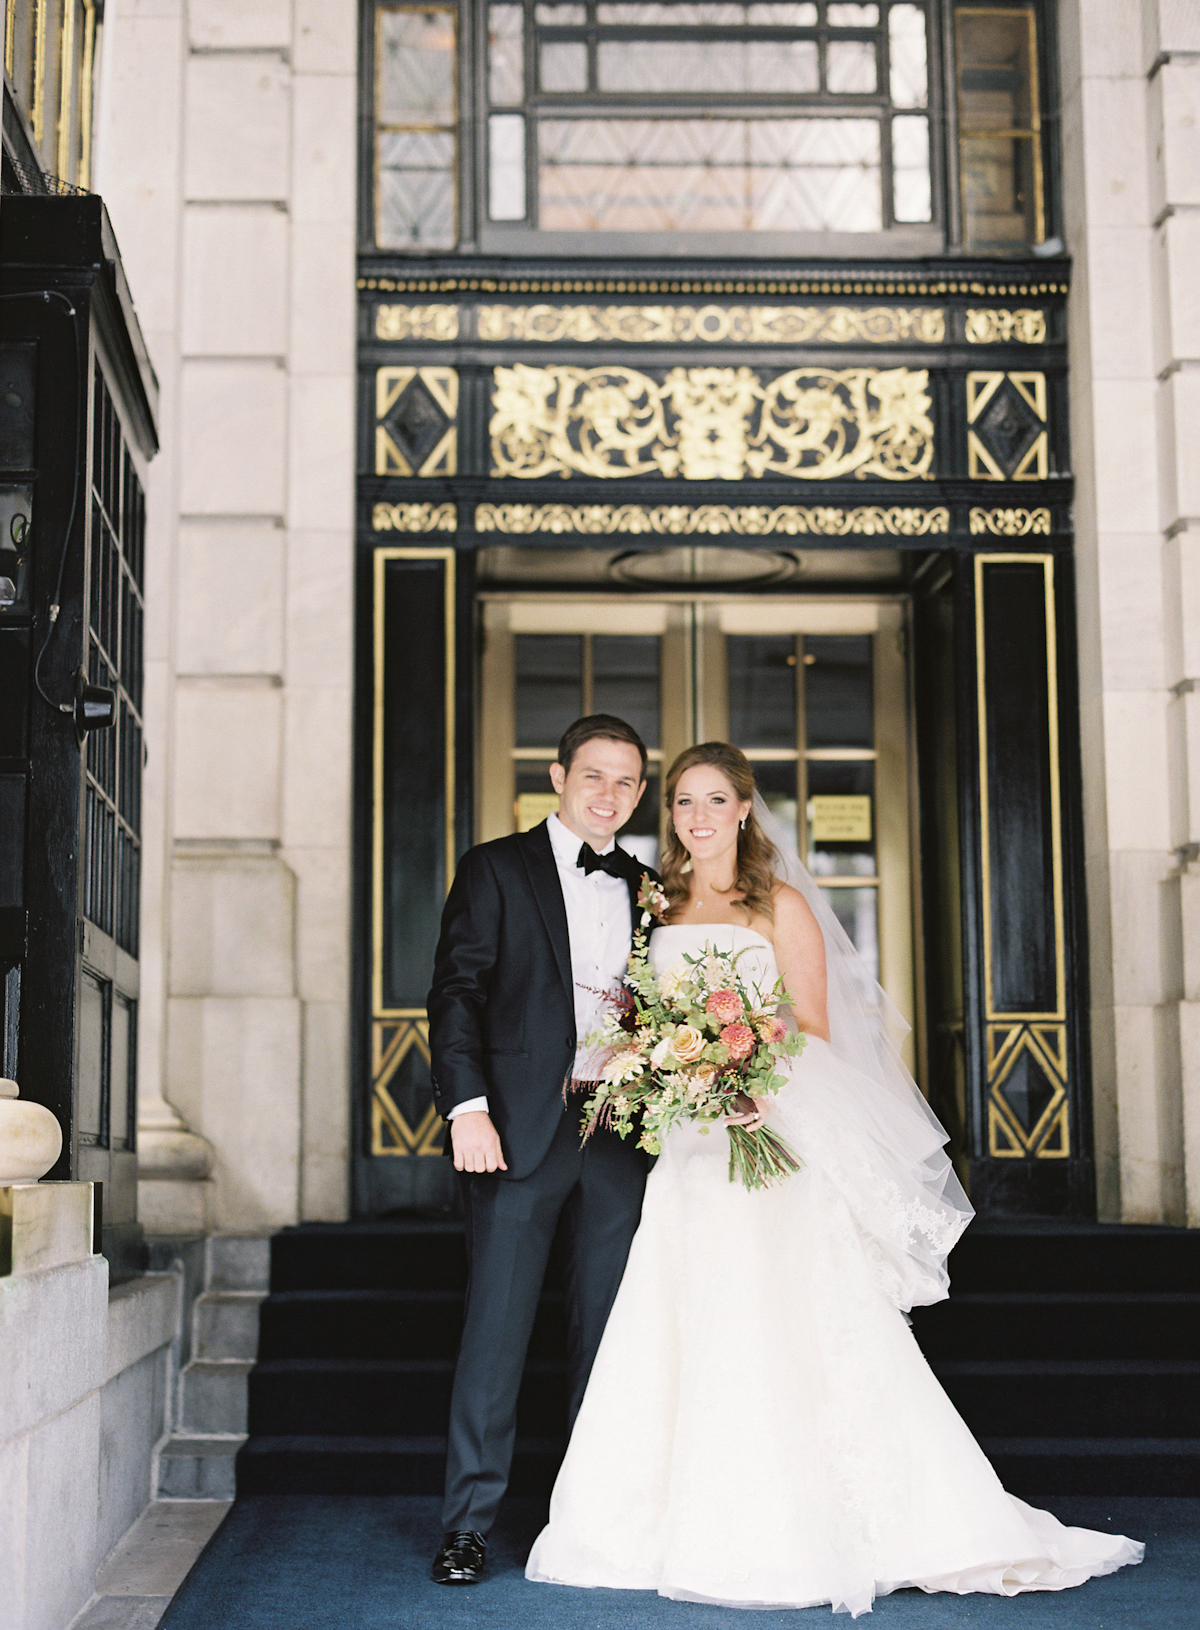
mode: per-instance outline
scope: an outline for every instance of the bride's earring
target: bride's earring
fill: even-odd
[[[744,816],[739,823],[739,830],[744,832],[746,824],[746,820]]]

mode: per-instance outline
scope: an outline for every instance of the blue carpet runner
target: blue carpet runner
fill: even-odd
[[[438,1521],[438,1500],[429,1497],[258,1496],[239,1499],[161,1620],[159,1630],[749,1630],[763,1619],[728,1609],[665,1601],[649,1593],[583,1590],[527,1583],[522,1573],[524,1558],[546,1510],[541,1501],[508,1501],[492,1540],[489,1575],[481,1585],[464,1590],[435,1587],[426,1576]],[[872,1616],[860,1622],[874,1630],[1196,1630],[1200,1620],[1200,1499],[1056,1499],[1045,1501],[1063,1521],[1143,1538],[1149,1546],[1145,1563],[1069,1591],[1012,1598],[937,1596],[908,1591],[878,1600]],[[804,1630],[850,1623],[819,1607],[805,1611],[779,1610],[766,1615],[773,1630]]]
[[[951,1300],[914,1313],[914,1331],[939,1378],[1012,1492],[1023,1495],[1200,1496],[1200,1230],[976,1222],[953,1254]],[[262,1306],[258,1362],[250,1378],[249,1438],[238,1459],[239,1494],[434,1495],[441,1491],[447,1414],[466,1272],[461,1226],[451,1221],[409,1219],[289,1228],[272,1240],[271,1293]],[[552,1266],[536,1323],[521,1398],[512,1490],[516,1496],[546,1496],[560,1460],[565,1438],[565,1335],[559,1275]],[[1200,1605],[1189,1629],[1200,1630]]]

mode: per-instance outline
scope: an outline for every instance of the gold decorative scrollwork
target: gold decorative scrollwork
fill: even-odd
[[[536,304],[528,306],[482,305],[478,313],[480,341],[671,343],[722,342],[753,344],[848,343],[889,344],[912,341],[923,344],[941,344],[945,337],[945,314],[943,308],[875,306],[767,306],[571,305]]]
[[[1015,342],[1028,345],[1043,344],[1047,333],[1045,312],[1035,308],[1020,308],[1015,310],[999,309],[970,309],[965,314],[965,339],[970,344],[986,344]]]
[[[396,304],[381,304],[376,308],[375,337],[384,341],[421,340],[449,342],[459,338],[459,311],[457,306],[442,304],[418,305]]]
[[[377,531],[393,531],[415,534],[455,530],[457,526],[457,509],[453,503],[395,503],[377,502],[372,509],[372,530]]]
[[[494,369],[493,411],[490,428],[494,476],[530,479],[577,474],[606,479],[655,474],[689,480],[735,480],[768,474],[811,480],[874,476],[895,481],[927,477],[932,467],[934,433],[927,370],[855,368],[840,371],[809,367],[764,380],[750,367],[674,368],[662,379],[619,365],[588,369],[567,365],[536,367],[518,364]]]
[[[603,535],[626,534],[781,536],[817,535],[828,536],[867,535],[919,536],[949,532],[949,510],[945,507],[858,506],[849,509],[833,506],[802,506],[566,505],[479,504],[475,511],[476,532],[529,535],[537,533]]]
[[[974,507],[969,511],[969,530],[974,535],[988,533],[999,536],[1014,537],[1035,534],[1048,535],[1051,529],[1051,517],[1049,508],[1026,509],[1020,508],[1004,508],[986,509]]]

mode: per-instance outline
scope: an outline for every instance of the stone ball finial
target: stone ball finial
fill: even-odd
[[[17,1082],[0,1077],[0,1185],[18,1183],[36,1182],[48,1172],[58,1159],[62,1149],[63,1139],[61,1127],[53,1113],[42,1105],[20,1099]]]

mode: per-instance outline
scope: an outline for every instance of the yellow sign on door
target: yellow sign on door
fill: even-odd
[[[543,793],[521,793],[516,800],[516,809],[517,831],[523,833],[530,830],[553,813],[557,813],[559,806],[559,796],[553,792]]]
[[[808,801],[808,812],[811,840],[816,843],[829,842],[855,842],[870,843],[872,834],[871,799],[869,795],[815,795]]]

